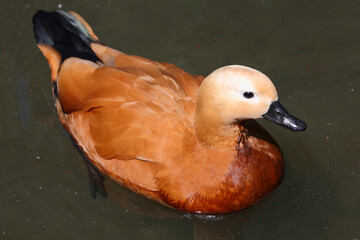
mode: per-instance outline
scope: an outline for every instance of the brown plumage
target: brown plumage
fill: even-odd
[[[268,111],[271,103],[277,100],[277,93],[271,82],[266,76],[255,70],[240,66],[230,66],[216,71],[203,81],[204,77],[191,75],[171,64],[152,61],[141,57],[128,55],[101,44],[87,23],[78,14],[61,12],[60,16],[65,16],[85,27],[90,40],[89,47],[101,61],[92,61],[76,56],[63,59],[62,50],[55,45],[48,44],[48,40],[41,41],[37,34],[38,46],[49,62],[55,95],[55,104],[60,121],[84,153],[100,171],[115,181],[147,197],[184,211],[203,213],[224,213],[239,210],[253,205],[275,189],[281,182],[284,172],[284,166],[280,150],[269,134],[254,121],[242,120],[260,117]],[[252,84],[253,91],[263,98],[252,104],[246,99],[232,101],[234,93],[218,90],[218,75],[229,76],[233,79],[224,85],[230,84],[237,79],[231,76],[239,74]]]

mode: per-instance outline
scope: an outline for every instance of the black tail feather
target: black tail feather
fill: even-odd
[[[93,51],[90,46],[90,42],[96,42],[91,37],[84,26],[74,17],[71,14],[61,11],[48,12],[39,10],[33,17],[34,32],[37,44],[49,45],[59,52],[62,57],[62,61],[63,61],[70,57],[77,57],[95,62],[102,62]]]

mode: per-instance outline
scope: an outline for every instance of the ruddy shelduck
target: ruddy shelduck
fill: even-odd
[[[91,194],[95,195],[97,190],[104,193],[103,179],[98,171],[130,189],[156,201],[183,211],[198,213],[226,213],[243,209],[255,204],[271,192],[281,183],[284,173],[284,165],[281,152],[277,144],[263,128],[252,119],[264,118],[294,131],[306,130],[306,124],[293,116],[279,103],[276,89],[270,79],[259,71],[244,66],[234,65],[219,68],[206,77],[191,75],[169,63],[160,63],[141,57],[128,55],[108,47],[101,43],[88,24],[77,13],[58,11],[52,12],[38,11],[33,18],[34,29],[37,45],[45,56],[50,66],[55,105],[60,121],[88,161],[88,166],[94,189]]]

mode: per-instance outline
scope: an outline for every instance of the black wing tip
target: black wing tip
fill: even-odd
[[[51,45],[51,47],[54,43],[52,39],[49,36],[41,23],[42,19],[44,19],[48,13],[48,12],[41,10],[37,10],[32,19],[33,24],[33,28],[36,41],[37,44]]]
[[[62,57],[62,61],[70,57],[77,57],[95,62],[102,62],[93,51],[89,43],[94,42],[91,38],[86,29],[81,27],[81,25],[75,17],[68,13],[61,10],[48,12],[43,10],[38,10],[34,15],[32,20],[33,22],[33,26],[36,43],[53,47],[57,51],[59,52]]]

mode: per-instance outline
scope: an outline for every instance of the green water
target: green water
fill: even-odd
[[[44,1],[1,1],[0,18],[0,224],[0,239],[216,239],[360,239],[360,109],[360,19],[359,15],[360,1],[288,1],[284,0],[264,1],[253,0],[221,1],[147,1],[143,0],[105,1]],[[206,75],[216,68],[228,64],[244,64],[268,74],[277,87],[281,101],[288,110],[308,123],[307,132],[293,133],[263,120],[259,121],[276,138],[282,149],[286,163],[286,175],[282,184],[275,192],[255,206],[244,211],[224,216],[203,218],[180,213],[143,198],[107,180],[108,198],[92,199],[89,194],[87,172],[82,159],[57,121],[51,93],[50,74],[47,63],[35,44],[32,31],[31,17],[37,9],[53,10],[60,8],[77,12],[87,20],[104,43],[125,52],[164,62],[171,62],[191,73]]]

